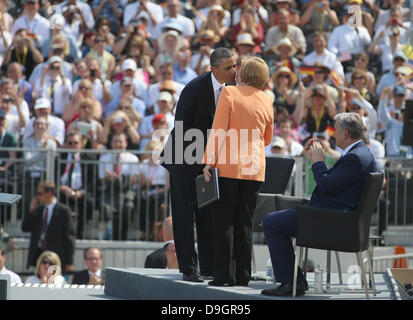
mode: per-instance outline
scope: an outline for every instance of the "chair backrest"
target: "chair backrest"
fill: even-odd
[[[370,229],[371,217],[376,207],[377,203],[383,184],[384,174],[381,172],[375,172],[369,174],[368,178],[363,188],[359,204],[356,210],[358,214],[359,228],[359,235],[360,247],[364,250],[368,249],[369,243],[369,235]]]
[[[293,158],[279,157],[266,157],[266,170],[265,181],[261,189],[260,193],[283,194],[285,193],[292,172],[295,161]]]

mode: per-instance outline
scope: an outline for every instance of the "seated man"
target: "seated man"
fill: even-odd
[[[14,272],[7,269],[6,269],[5,265],[6,259],[6,252],[0,246],[0,275],[10,275],[11,280],[11,284],[18,284],[22,283],[20,276],[19,276]]]
[[[84,258],[87,269],[79,272],[74,275],[72,282],[72,284],[86,285],[104,285],[104,273],[102,269],[103,256],[101,250],[95,247],[90,247],[84,250]]]
[[[346,209],[351,210],[356,208],[360,199],[363,187],[369,173],[377,171],[374,157],[362,140],[364,127],[361,117],[354,113],[340,113],[335,116],[335,134],[337,146],[344,150],[340,158],[332,168],[328,170],[325,164],[325,155],[322,146],[317,140],[311,139],[305,148],[305,152],[313,163],[312,169],[317,186],[312,194],[309,206],[342,210]],[[272,289],[266,289],[260,292],[264,295],[277,296],[291,296],[293,289],[294,253],[290,237],[294,237],[297,231],[296,216],[296,208],[269,213],[263,221],[264,233],[268,244],[275,277],[281,285]],[[300,268],[298,268],[297,287],[297,296],[306,294],[304,290],[308,290],[308,285]]]

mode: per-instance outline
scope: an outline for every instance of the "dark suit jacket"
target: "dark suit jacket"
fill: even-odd
[[[78,272],[74,274],[72,282],[72,284],[76,284],[83,285],[81,284],[88,285],[89,283],[90,278],[89,275],[88,270],[87,269]],[[104,285],[104,281],[105,279],[104,275],[104,271],[103,269],[101,274],[102,278],[102,281],[101,285]]]
[[[46,234],[46,249],[55,252],[61,260],[63,271],[66,265],[73,265],[73,259],[75,243],[75,235],[72,217],[72,213],[69,207],[58,202],[57,202],[54,208],[52,217],[49,224]],[[43,204],[35,209],[32,213],[27,213],[22,224],[22,232],[31,232],[28,261],[27,266],[36,265],[38,245],[41,235],[44,206]]]
[[[377,171],[375,160],[373,155],[363,141],[361,141],[350,149],[348,153],[340,158],[331,169],[327,169],[325,163],[320,161],[313,164],[312,169],[317,185],[311,197],[310,205],[312,206],[335,209],[347,209],[351,210],[356,208],[359,202],[363,187],[369,173]]]
[[[148,255],[146,258],[144,267],[147,268],[154,268],[165,269],[167,266],[167,261],[165,253],[165,246],[161,248]]]
[[[207,140],[207,130],[211,128],[215,113],[215,99],[210,72],[201,75],[194,79],[186,85],[181,94],[176,108],[175,121],[175,126],[170,135],[161,156],[165,161],[161,163],[168,171],[183,169],[196,172],[194,174],[202,172],[203,167],[202,162],[203,152],[205,148]],[[201,165],[186,164],[184,161],[183,151],[195,141],[194,137],[189,141],[184,141],[184,136],[187,130],[194,128],[200,129],[203,134],[204,149],[197,154],[197,162]],[[182,132],[179,132],[178,120],[183,122]],[[175,145],[177,142],[179,147],[182,151],[176,154]],[[179,162],[184,164],[177,164],[174,162]]]

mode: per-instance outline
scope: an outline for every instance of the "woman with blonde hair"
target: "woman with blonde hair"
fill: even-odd
[[[177,54],[181,45],[181,38],[177,31],[173,30],[170,30],[163,33],[160,37],[158,41],[159,47],[159,52],[154,61],[155,75],[160,74],[160,68],[163,64],[168,63],[174,63]]]
[[[94,118],[95,104],[93,100],[89,98],[87,98],[78,102],[77,107],[77,111],[79,115],[78,119],[74,120],[68,127],[67,132],[76,131],[80,132],[83,138],[83,144],[86,149],[101,149],[106,142],[106,138],[104,132],[102,124]]]
[[[251,275],[252,229],[251,217],[255,209],[258,193],[265,178],[265,146],[271,142],[273,136],[274,116],[271,98],[262,91],[269,77],[269,69],[265,61],[257,57],[247,57],[241,60],[241,66],[236,75],[237,86],[225,86],[222,90],[219,98],[211,131],[204,154],[203,161],[206,165],[203,171],[207,183],[211,178],[210,168],[218,168],[220,199],[212,204],[213,236],[214,255],[215,259],[214,270],[214,280],[208,283],[215,286],[236,285],[247,286]]]
[[[55,252],[49,251],[44,251],[38,258],[34,275],[30,276],[25,280],[25,284],[48,284],[63,285],[67,283],[64,278],[61,274],[61,261],[59,257]]]
[[[50,47],[52,50],[54,46],[58,46],[62,48],[64,53],[64,60],[70,62],[74,61],[72,57],[70,57],[70,46],[68,41],[64,36],[63,34],[58,34],[54,36],[53,37],[51,41]]]
[[[66,105],[63,111],[62,118],[66,122],[64,123],[69,123],[74,120],[78,117],[78,110],[77,106],[79,102],[85,99],[92,99],[94,106],[94,118],[99,121],[102,117],[102,106],[100,102],[95,98],[92,91],[93,89],[93,84],[89,79],[85,78],[85,79],[80,80],[77,91],[73,96],[71,101]]]
[[[230,30],[224,25],[225,12],[221,5],[213,5],[210,9],[207,17],[201,14],[201,18],[203,21],[201,27],[198,33],[199,35],[205,30],[213,30],[215,34],[219,37],[218,43],[221,45],[226,38]]]

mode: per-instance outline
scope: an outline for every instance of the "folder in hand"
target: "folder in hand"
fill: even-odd
[[[197,196],[198,208],[202,208],[218,200],[219,200],[219,195],[218,172],[218,168],[214,168],[210,170],[211,174],[211,178],[209,182],[205,182],[204,174],[198,175],[196,179],[196,188]]]

